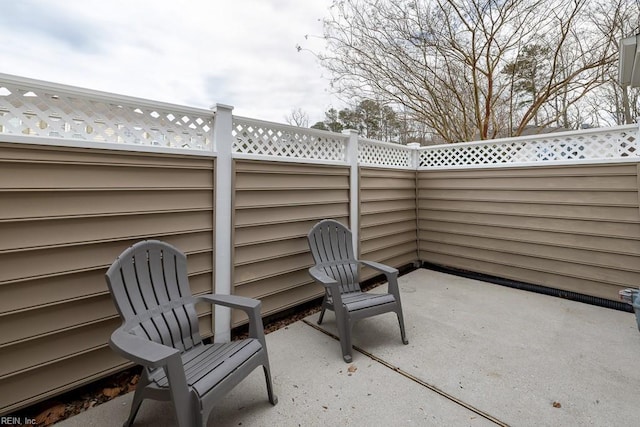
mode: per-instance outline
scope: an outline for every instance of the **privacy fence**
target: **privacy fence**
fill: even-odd
[[[312,262],[306,243],[307,231],[319,220],[332,217],[352,227],[360,257],[399,267],[422,261],[615,300],[619,289],[640,284],[639,127],[630,126],[444,146],[410,147],[364,139],[353,133],[338,134],[233,116],[231,108],[220,104],[214,111],[164,104],[0,74],[0,399],[0,414],[5,414],[129,366],[107,348],[108,335],[120,324],[102,276],[119,252],[140,239],[159,237],[186,251],[193,294],[217,292],[260,298],[266,316],[320,297],[323,290],[311,281],[306,271]],[[207,335],[224,334],[245,321],[240,314],[198,307],[201,327]],[[362,278],[373,278],[373,271],[362,270]]]

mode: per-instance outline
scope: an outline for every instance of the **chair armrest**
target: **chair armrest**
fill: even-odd
[[[180,353],[180,351],[174,348],[160,344],[150,340],[131,334],[125,330],[126,324],[113,332],[109,341],[110,347],[118,354],[136,363],[152,368],[156,368],[165,365],[171,357]]]
[[[397,275],[399,271],[395,268],[377,262],[362,260],[358,261],[364,265],[374,269],[383,273],[386,275],[390,274],[394,274]]]
[[[394,295],[397,300],[399,300],[400,296],[397,280],[399,272],[397,269],[380,263],[371,261],[360,260],[359,262],[364,265],[372,268],[383,273],[386,277],[388,285],[388,292]]]
[[[244,311],[247,315],[249,320],[249,336],[260,340],[266,349],[266,344],[264,338],[264,328],[261,315],[261,300],[234,295],[208,294],[206,295],[201,295],[195,298],[196,301],[201,301],[208,302],[212,304],[219,305]]]
[[[317,281],[321,284],[326,287],[330,287],[337,286],[337,281],[333,278],[329,276],[321,270],[316,266],[308,268],[308,271],[312,278]]]
[[[338,282],[333,278],[329,276],[316,266],[313,266],[308,269],[310,276],[315,280],[325,287],[325,289],[333,299],[334,307],[342,307],[342,301],[341,294],[340,290],[338,286]]]

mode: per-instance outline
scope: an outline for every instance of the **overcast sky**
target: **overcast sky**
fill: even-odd
[[[234,114],[282,123],[293,108],[298,107],[308,112],[311,124],[323,119],[323,112],[330,106],[341,107],[340,101],[330,94],[327,75],[310,52],[295,50],[298,44],[316,51],[323,49],[321,39],[314,37],[305,40],[305,35],[320,35],[322,31],[321,19],[327,15],[331,0],[125,0],[0,0],[0,72],[114,93],[190,106],[208,108],[216,103],[234,105]]]

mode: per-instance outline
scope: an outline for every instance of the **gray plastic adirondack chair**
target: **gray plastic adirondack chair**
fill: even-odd
[[[309,274],[326,289],[318,324],[322,323],[326,308],[334,311],[344,360],[349,364],[352,360],[352,345],[351,334],[353,323],[357,320],[389,312],[395,312],[399,321],[402,343],[407,344],[399,290],[397,282],[398,270],[379,263],[355,259],[351,231],[335,220],[323,220],[316,224],[308,234],[309,245],[316,265],[309,269]],[[385,274],[388,284],[388,293],[370,293],[362,292],[359,282],[358,268],[360,263]]]
[[[118,354],[144,367],[136,389],[129,418],[123,425],[131,426],[144,398],[173,401],[178,424],[182,427],[206,426],[213,405],[258,366],[263,366],[269,400],[274,406],[278,401],[273,392],[269,363],[260,310],[260,301],[244,297],[212,294],[193,297],[188,282],[186,256],[172,245],[156,240],[138,242],[123,252],[107,271],[106,279],[114,301],[124,324],[111,335],[110,346]],[[199,333],[198,320],[194,304],[201,301],[243,310],[249,317],[249,338],[225,343],[204,344]]]

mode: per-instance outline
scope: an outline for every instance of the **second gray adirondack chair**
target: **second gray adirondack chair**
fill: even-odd
[[[261,301],[237,296],[209,294],[193,297],[188,282],[186,256],[176,248],[161,241],[150,240],[137,243],[123,252],[107,271],[106,279],[117,309],[124,323],[111,335],[110,347],[120,355],[144,367],[136,389],[129,418],[124,425],[131,426],[144,398],[173,401],[179,427],[204,427],[214,404],[258,366],[263,366],[269,401],[275,406],[277,399],[273,392],[269,363],[260,310]],[[249,338],[230,342],[205,344],[199,333],[198,317],[194,307],[198,301],[244,310],[249,318]]]
[[[316,224],[308,234],[309,245],[316,265],[308,270],[314,279],[325,287],[325,294],[322,304],[322,310],[317,323],[321,325],[326,309],[334,310],[344,362],[352,362],[352,344],[351,335],[353,322],[360,319],[388,312],[395,312],[399,323],[402,342],[408,344],[406,337],[399,290],[397,282],[398,269],[374,262],[356,259],[353,248],[352,235],[349,229],[335,220],[323,220]],[[359,283],[359,264],[370,267],[384,274],[388,282],[388,293],[363,293]]]

